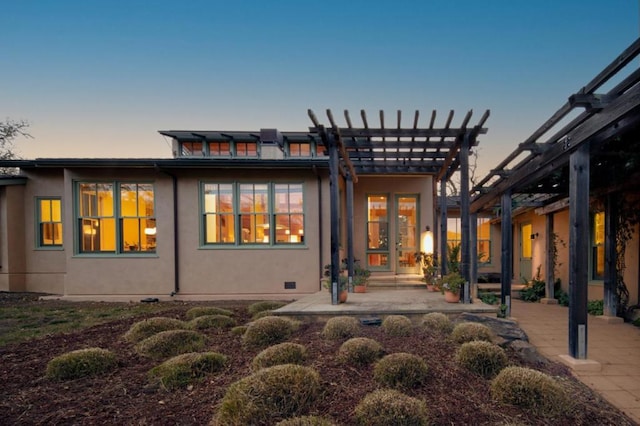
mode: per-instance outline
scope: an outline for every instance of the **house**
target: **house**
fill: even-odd
[[[325,127],[310,113],[314,126],[306,132],[281,132],[273,128],[256,131],[159,131],[172,140],[173,158],[125,159],[88,159],[66,158],[4,161],[2,165],[20,168],[20,174],[0,179],[0,290],[52,293],[69,299],[136,300],[143,298],[235,299],[294,298],[318,291],[325,264],[338,265],[344,257],[358,260],[375,274],[419,274],[414,255],[420,251],[421,232],[435,226],[435,181],[451,175],[460,165],[460,154],[477,143],[476,136],[487,131],[482,125],[489,115],[488,110],[476,125],[469,127],[470,111],[459,128],[451,127],[453,111],[448,115],[445,127],[434,127],[435,110],[428,128],[419,129],[417,111],[411,128],[403,129],[399,110],[397,127],[385,128],[382,111],[379,128],[370,127],[363,111],[363,128],[354,128],[346,112],[347,126],[338,127],[329,111],[330,126]]]

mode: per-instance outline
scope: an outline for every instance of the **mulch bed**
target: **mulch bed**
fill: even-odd
[[[210,423],[228,386],[251,373],[251,360],[260,351],[243,347],[240,338],[226,331],[206,331],[210,341],[208,350],[221,352],[229,357],[229,364],[223,372],[210,377],[188,389],[170,392],[149,384],[146,373],[159,362],[139,356],[122,336],[137,319],[118,320],[69,334],[50,336],[20,344],[0,348],[0,421],[4,424],[131,424],[162,425],[166,424],[201,425]],[[554,363],[527,365],[569,380],[574,407],[559,418],[547,418],[532,416],[525,410],[492,401],[489,382],[457,366],[453,359],[457,346],[447,339],[416,326],[412,337],[389,337],[378,327],[364,326],[364,335],[380,342],[387,352],[407,352],[423,356],[430,368],[430,376],[426,385],[407,394],[427,401],[434,425],[524,424],[547,425],[634,425],[631,421],[619,411],[572,377],[565,367]],[[318,370],[324,383],[324,396],[318,401],[312,414],[325,416],[339,425],[355,425],[352,415],[354,407],[368,393],[380,387],[372,378],[372,367],[356,368],[342,364],[335,357],[341,342],[328,341],[319,337],[323,324],[311,323],[302,325],[290,341],[306,345],[311,358],[307,364]],[[101,347],[116,352],[119,362],[119,369],[99,377],[60,382],[44,378],[47,361],[65,352],[86,347]],[[239,325],[251,321],[245,309],[249,302],[217,302],[210,304],[233,310]],[[194,304],[177,303],[161,315],[185,320],[186,311]],[[22,303],[64,303],[27,300],[3,301],[0,307]],[[516,354],[509,354],[513,364],[526,365]]]

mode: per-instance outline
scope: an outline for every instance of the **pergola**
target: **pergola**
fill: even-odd
[[[477,136],[488,131],[483,126],[491,113],[487,109],[476,124],[470,125],[473,112],[469,110],[458,127],[451,127],[454,116],[454,110],[449,111],[444,127],[435,127],[436,111],[431,112],[428,127],[419,127],[420,112],[415,110],[411,127],[402,127],[402,112],[398,109],[395,121],[387,126],[383,110],[379,114],[379,127],[370,126],[366,113],[361,110],[362,127],[354,127],[348,111],[344,111],[345,126],[338,125],[331,110],[326,111],[329,125],[321,124],[313,111],[309,109],[308,114],[314,126],[309,129],[311,134],[318,134],[329,155],[331,236],[331,284],[332,304],[338,304],[339,260],[339,176],[344,177],[346,184],[347,235],[347,262],[350,285],[354,270],[353,235],[353,186],[358,180],[358,175],[386,174],[391,175],[434,175],[434,190],[437,180],[441,185],[441,197],[446,198],[446,182],[456,170],[461,169],[462,217],[461,229],[462,235],[461,268],[463,276],[469,283],[471,276],[470,260],[471,256],[471,241],[469,213],[470,200],[469,193],[469,149],[477,144]],[[441,222],[441,235],[446,237],[446,209]],[[442,237],[440,241],[441,253],[446,253],[446,238]],[[468,289],[463,295],[463,301],[470,302]]]
[[[639,38],[589,83],[568,98],[567,102],[482,180],[473,190],[471,213],[489,209],[499,209],[501,214],[502,239],[501,272],[501,298],[510,311],[513,242],[512,233],[512,217],[515,210],[522,208],[538,208],[537,213],[545,215],[547,250],[546,268],[547,298],[553,299],[554,274],[551,257],[553,250],[553,213],[568,206],[570,211],[569,274],[569,351],[572,358],[583,359],[587,358],[587,295],[590,231],[589,214],[590,196],[605,197],[605,256],[604,307],[605,315],[616,317],[616,288],[617,282],[616,259],[616,198],[630,190],[637,191],[639,187],[640,163],[640,68],[636,67],[626,75],[623,71],[640,53]],[[545,140],[540,139],[553,130],[553,134]],[[604,91],[605,84],[613,85],[611,89]]]

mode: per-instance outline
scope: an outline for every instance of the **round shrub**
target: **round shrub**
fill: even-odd
[[[276,426],[336,426],[332,422],[328,420],[321,417],[315,416],[303,416],[299,417],[296,417],[284,420],[277,423]]]
[[[148,374],[151,381],[157,381],[165,388],[170,390],[184,387],[201,378],[208,374],[220,371],[226,363],[227,357],[219,353],[211,352],[199,353],[193,352],[179,355],[171,358],[150,370]]]
[[[284,419],[296,416],[304,415],[313,407],[320,395],[321,391],[320,377],[317,371],[311,368],[298,365],[286,364],[262,369],[249,376],[238,381],[229,386],[222,401],[216,417],[213,423],[224,425],[272,424]]]
[[[251,304],[247,308],[247,310],[250,315],[253,316],[263,311],[267,311],[268,310],[272,311],[286,305],[287,303],[279,301],[262,301]]]
[[[329,319],[325,325],[322,332],[322,336],[327,339],[333,340],[337,340],[349,338],[356,336],[360,331],[360,322],[355,318],[347,316],[338,316]]]
[[[566,410],[569,404],[568,398],[561,385],[549,375],[532,369],[521,367],[507,367],[500,372],[492,382],[491,389],[492,396],[498,401],[526,408],[534,413],[551,416]]]
[[[244,343],[248,346],[262,348],[287,340],[300,324],[290,319],[273,316],[267,316],[259,319],[249,324],[245,332],[242,337]]]
[[[188,325],[183,321],[177,319],[165,317],[154,317],[134,323],[125,334],[124,336],[126,340],[135,343],[139,342],[157,333],[169,330],[187,329]]]
[[[401,315],[389,315],[383,320],[382,324],[382,328],[387,334],[392,336],[403,337],[410,336],[412,331],[412,324],[409,318],[405,316]]]
[[[400,389],[410,389],[415,388],[426,382],[428,371],[428,367],[425,361],[421,357],[407,353],[395,353],[387,355],[377,362],[374,368],[374,379],[378,382],[388,387]]]
[[[192,320],[198,317],[212,315],[216,315],[233,316],[233,311],[217,307],[209,306],[200,306],[198,307],[194,307],[190,309],[186,312],[186,316],[188,320]]]
[[[400,426],[411,426],[428,425],[429,421],[428,410],[425,402],[416,398],[410,397],[396,390],[388,389],[374,391],[364,397],[355,409],[355,417],[358,424],[370,426],[385,426],[389,425]]]
[[[228,316],[216,314],[217,315],[207,315],[199,316],[191,320],[189,323],[190,328],[198,330],[203,330],[213,328],[230,328],[236,325],[236,320]]]
[[[259,312],[252,316],[252,319],[255,320],[268,316],[274,316],[273,314],[273,310],[267,310]]]
[[[237,336],[242,336],[246,332],[247,326],[243,325],[239,326],[236,326],[231,328],[230,333]]]
[[[199,351],[205,344],[205,336],[197,332],[189,330],[170,330],[158,333],[138,343],[135,348],[139,354],[155,359],[158,359],[170,357],[185,353]]]
[[[99,348],[87,348],[66,353],[56,357],[49,361],[46,368],[46,376],[53,379],[63,380],[67,380],[100,374],[114,369],[117,365],[117,360],[115,354],[107,350]]]
[[[451,334],[452,339],[458,343],[464,343],[472,341],[479,340],[491,342],[492,340],[492,333],[489,327],[479,323],[471,322],[464,322],[456,325]]]
[[[456,360],[460,365],[469,370],[486,378],[492,378],[502,370],[508,364],[508,359],[504,350],[500,347],[492,343],[484,341],[472,341],[463,344],[458,350],[456,354]]]
[[[341,345],[338,354],[338,358],[344,362],[357,365],[366,365],[375,361],[381,357],[383,352],[382,346],[376,341],[370,338],[360,337],[356,337],[348,340]]]
[[[301,364],[307,359],[307,352],[305,347],[300,344],[285,342],[266,348],[255,356],[252,362],[253,369],[256,370],[282,364]]]
[[[437,312],[434,312],[426,314],[422,317],[422,324],[426,329],[435,331],[441,333],[447,334],[451,332],[453,328],[453,326],[448,316],[442,313]]]

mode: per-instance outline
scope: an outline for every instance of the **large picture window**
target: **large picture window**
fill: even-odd
[[[45,248],[62,247],[63,241],[63,235],[61,203],[61,198],[39,198],[36,205],[37,211],[37,235],[38,247]]]
[[[593,216],[592,247],[592,269],[591,274],[593,280],[604,280],[605,258],[605,252],[604,248],[605,238],[605,212],[596,212]]]
[[[303,185],[299,183],[202,183],[202,192],[203,244],[208,245],[248,245],[263,246],[304,244],[304,208]]]
[[[476,230],[477,234],[477,250],[478,262],[482,264],[487,264],[491,263],[491,226],[489,218],[478,217]],[[447,243],[450,248],[458,253],[458,259],[460,256],[460,251],[459,247],[461,243],[462,236],[461,229],[461,218],[447,218]]]
[[[77,186],[79,253],[112,253],[155,252],[156,246],[156,224],[154,202],[154,186],[149,183],[103,182],[99,183],[79,183]]]

